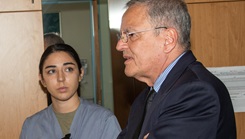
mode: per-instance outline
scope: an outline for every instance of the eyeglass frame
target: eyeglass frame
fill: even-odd
[[[130,35],[140,33],[149,31],[158,29],[162,29],[163,28],[167,29],[169,28],[164,26],[162,27],[157,27],[150,29],[143,30],[132,32],[124,32],[120,34],[118,33],[117,35],[118,41],[121,40],[122,40],[123,43],[127,43],[129,39]],[[124,34],[126,35],[125,39],[126,38],[125,42],[124,39],[123,33]]]

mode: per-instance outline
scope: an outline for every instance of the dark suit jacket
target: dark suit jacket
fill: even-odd
[[[141,139],[148,133],[150,133],[147,139],[236,139],[236,126],[233,108],[229,94],[224,84],[212,74],[199,62],[198,63],[190,50],[182,56],[174,67],[170,72],[166,79],[161,86],[151,105],[150,111],[146,114],[139,138]],[[128,121],[126,128],[122,131],[118,137],[118,139],[132,139],[133,135],[140,120],[143,114],[143,108],[147,94],[150,89],[147,88],[141,92],[132,105]]]

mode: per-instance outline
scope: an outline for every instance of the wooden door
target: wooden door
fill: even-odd
[[[20,131],[25,118],[31,115],[44,108],[47,104],[46,100],[46,96],[41,89],[39,84],[38,77],[38,65],[41,54],[43,50],[42,13],[41,11],[25,12],[0,12],[0,60],[1,66],[0,71],[0,109],[1,113],[0,120],[0,139],[15,139],[19,138]],[[0,5],[2,6],[2,2]]]
[[[245,38],[244,40],[245,32],[245,25],[244,27],[245,19],[245,1],[227,0],[223,1],[219,0],[214,1],[208,0],[187,0],[188,4],[188,8],[192,19],[192,26],[191,39],[192,49],[198,60],[202,62],[206,67],[234,66],[245,66],[245,54],[244,56],[245,48]],[[237,139],[245,139],[245,112],[234,113],[236,117],[237,131]]]
[[[41,0],[0,0],[0,12],[5,12],[12,11],[10,12],[17,11],[22,11],[37,10],[41,10]]]

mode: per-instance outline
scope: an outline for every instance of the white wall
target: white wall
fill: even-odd
[[[71,3],[51,5],[49,4],[44,4],[42,9],[44,14],[45,13],[60,12],[61,28],[61,34],[66,43],[71,45],[76,49],[82,59],[87,59],[88,65],[88,71],[85,77],[85,81],[81,85],[81,96],[86,99],[93,99],[95,95],[94,96],[95,91],[93,85],[94,82],[92,72],[92,56],[93,58],[92,49],[92,34],[91,29],[92,25],[90,9],[90,2],[79,3],[71,4]],[[107,0],[100,0],[98,4],[99,26],[99,34],[101,57],[101,61],[102,95],[102,105],[110,110],[114,111],[113,94],[112,72],[111,63],[111,55],[110,50],[112,46],[110,44],[108,8]]]
[[[50,13],[59,12],[60,14],[61,35],[65,42],[75,48],[78,53],[81,59],[86,59],[88,64],[87,74],[85,75],[83,80],[81,84],[80,91],[82,97],[86,99],[93,99],[94,97],[93,79],[92,68],[92,47],[91,40],[92,42],[91,35],[92,35],[91,31],[92,23],[91,25],[90,10],[90,3],[88,2],[82,2],[84,3],[64,4],[51,4],[43,5],[43,13]]]

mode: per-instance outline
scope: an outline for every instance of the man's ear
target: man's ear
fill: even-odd
[[[41,83],[43,86],[44,87],[46,87],[46,84],[44,80],[43,79],[41,74],[39,74],[39,79]]]
[[[81,72],[79,76],[79,82],[83,79],[84,73],[84,69],[82,68],[81,67],[80,72]]]
[[[177,31],[173,28],[169,28],[165,30],[165,34],[164,39],[165,37],[164,48],[164,52],[167,53],[171,52],[175,47],[177,43],[178,35]],[[161,32],[164,33],[164,31]]]

